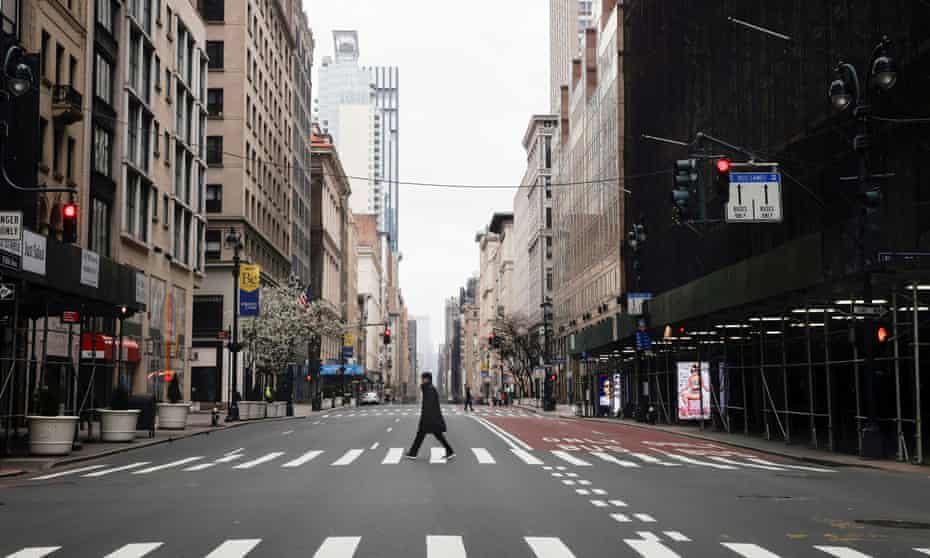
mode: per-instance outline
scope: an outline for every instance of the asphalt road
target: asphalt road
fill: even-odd
[[[796,462],[624,425],[541,417],[517,411],[466,414],[447,408],[448,436],[458,456],[447,464],[433,439],[428,437],[417,461],[399,459],[416,430],[416,407],[393,406],[331,411],[308,419],[257,424],[225,430],[0,483],[0,556],[29,557],[304,557],[528,557],[550,558],[628,556],[652,558],[697,557],[930,557],[930,476],[907,475],[856,468],[837,469]],[[873,520],[910,521],[913,525],[881,526],[864,523]]]

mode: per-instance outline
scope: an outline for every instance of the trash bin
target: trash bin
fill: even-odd
[[[155,429],[156,405],[154,398],[147,396],[131,396],[129,399],[129,408],[140,410],[137,421],[137,430],[149,430],[149,437],[154,437]]]

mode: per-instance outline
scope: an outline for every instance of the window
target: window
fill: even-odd
[[[98,126],[94,126],[93,135],[93,170],[97,173],[111,178],[112,146],[112,135],[104,129]]]
[[[205,20],[209,22],[220,22],[224,21],[224,0],[202,0],[202,13]]]
[[[152,200],[151,204],[152,208],[152,222],[156,224],[159,220],[159,201],[158,190],[153,185],[151,188]]]
[[[208,184],[206,187],[206,213],[217,213],[222,212],[222,185],[218,184]]]
[[[223,112],[223,89],[217,88],[210,88],[207,93],[207,111],[210,116],[221,116]]]
[[[545,214],[545,218],[546,228],[551,228],[552,226],[552,208],[547,206]]]
[[[222,230],[207,230],[205,234],[205,255],[207,260],[219,260],[221,256],[221,242]]]
[[[130,173],[126,182],[124,198],[124,211],[125,231],[132,236],[136,228],[137,208],[137,201],[139,186],[139,176]]]
[[[551,237],[546,237],[545,239],[546,259],[551,259],[552,257],[552,249],[553,245]]]
[[[141,36],[137,33],[133,33],[130,39],[129,52],[129,84],[138,92],[141,88],[141,76],[139,71],[141,54]]]
[[[69,136],[67,139],[66,166],[66,171],[65,176],[70,180],[74,180],[74,167],[73,167],[76,144],[75,139]]]
[[[170,134],[168,130],[164,130],[164,142],[165,164],[170,166]]]
[[[96,22],[112,35],[113,33],[113,11],[112,0],[96,0]]]
[[[206,47],[206,51],[209,58],[209,69],[222,69],[224,66],[223,55],[224,57],[224,43],[221,41],[207,41]]]
[[[55,75],[55,79],[54,83],[59,86],[62,82],[62,68],[64,61],[64,47],[58,43],[56,46]]]
[[[160,57],[157,55],[155,55],[154,60],[154,73],[155,81],[154,86],[156,90],[161,90],[161,72]]]
[[[170,215],[169,212],[169,198],[168,194],[163,194],[163,202],[162,207],[163,209],[162,214],[163,224],[164,228],[168,228]]]
[[[171,8],[166,5],[166,20],[167,32],[166,32],[168,40],[172,40],[173,34],[172,35],[173,17],[173,13]]]
[[[153,143],[154,151],[154,158],[159,158],[160,154],[160,141],[161,137],[159,124],[157,121],[153,121],[152,126],[152,136],[154,139]]]
[[[110,207],[107,202],[98,198],[91,197],[91,209],[89,213],[89,229],[88,248],[93,251],[103,256],[110,257]]]
[[[552,290],[553,286],[553,274],[552,270],[546,270],[546,275],[545,279],[546,287],[547,290]]]
[[[166,67],[165,70],[165,81],[166,99],[170,104],[171,100],[171,70]]]
[[[138,154],[139,145],[138,144],[138,137],[140,129],[140,120],[139,122],[140,113],[139,106],[134,103],[130,103],[128,117],[127,129],[128,133],[127,150],[127,158],[135,164],[138,164],[139,159]]]
[[[112,65],[110,61],[105,58],[98,52],[95,58],[95,95],[108,104],[112,105]]]
[[[545,194],[546,199],[551,199],[552,195],[552,178],[549,176],[545,177],[544,176]]]
[[[49,55],[48,50],[50,36],[47,32],[43,30],[41,34],[41,72],[44,77],[48,77],[48,67],[47,60]]]
[[[46,162],[46,153],[45,149],[47,132],[48,128],[48,120],[40,117],[40,141],[39,145],[40,147],[39,158],[40,162]]]
[[[544,169],[551,169],[551,136],[544,136]]]
[[[221,166],[223,162],[223,136],[207,136],[207,164],[213,166]]]
[[[64,129],[60,128],[55,128],[53,135],[53,169],[56,174],[61,174],[60,163],[60,154],[62,146],[63,136]]]
[[[78,60],[73,56],[69,56],[69,65],[68,84],[74,88],[75,82],[75,78],[78,74]]]

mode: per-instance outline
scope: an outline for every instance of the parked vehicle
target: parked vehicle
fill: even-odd
[[[380,404],[380,399],[377,393],[373,391],[369,391],[364,393],[360,402],[361,405],[376,405]]]

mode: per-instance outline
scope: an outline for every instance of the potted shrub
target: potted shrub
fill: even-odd
[[[174,429],[181,430],[185,429],[190,408],[189,402],[182,402],[183,398],[180,387],[179,376],[175,374],[168,386],[168,394],[169,403],[158,403],[157,407],[158,423],[159,429]]]
[[[40,390],[38,404],[38,415],[28,416],[29,440],[30,453],[34,455],[67,455],[71,452],[78,419],[78,416],[58,416],[60,401],[57,391],[44,387]]]
[[[126,442],[134,440],[135,436],[138,418],[141,411],[137,409],[129,409],[129,392],[124,386],[118,386],[112,395],[110,409],[96,409],[100,415],[101,435],[101,440],[107,442]]]

